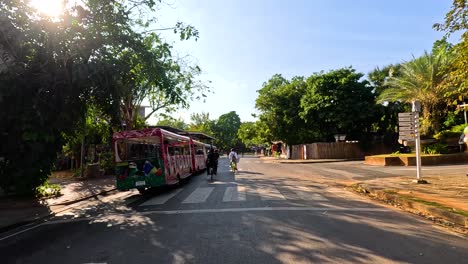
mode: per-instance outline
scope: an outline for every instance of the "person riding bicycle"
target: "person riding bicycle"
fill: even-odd
[[[233,163],[235,169],[236,168],[237,170],[238,157],[237,153],[235,149],[231,149],[231,152],[230,152],[228,157],[231,163]]]
[[[218,164],[219,154],[217,150],[210,149],[208,152],[206,164],[207,164],[207,174],[211,173],[210,172],[210,168],[213,168],[213,174],[216,175],[217,175],[217,170]]]

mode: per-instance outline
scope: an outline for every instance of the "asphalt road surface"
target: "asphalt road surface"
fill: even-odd
[[[117,193],[104,198],[98,202],[89,202],[39,225],[32,226],[0,238],[0,263],[237,263],[464,263],[468,263],[468,239],[432,224],[426,220],[383,205],[376,204],[333,184],[332,178],[390,176],[398,173],[397,169],[385,169],[363,166],[361,162],[310,164],[288,164],[266,163],[258,158],[246,157],[241,159],[239,166],[240,171],[235,175],[228,170],[227,158],[221,158],[217,177],[211,182],[204,174],[196,175],[180,186],[155,190],[143,196],[131,192]]]

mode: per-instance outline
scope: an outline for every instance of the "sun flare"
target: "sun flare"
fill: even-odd
[[[60,16],[63,12],[64,8],[64,0],[30,0],[30,5],[36,9],[40,13],[44,15],[48,16],[52,18],[56,18]]]

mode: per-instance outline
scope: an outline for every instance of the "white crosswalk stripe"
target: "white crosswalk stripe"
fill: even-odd
[[[201,203],[205,202],[211,193],[214,189],[214,187],[199,187],[186,198],[182,203],[186,204],[187,203]]]
[[[223,202],[243,201],[247,200],[246,199],[246,195],[245,186],[235,186],[233,187],[227,187],[223,197]]]
[[[179,192],[183,190],[184,189],[177,189],[171,192],[162,194],[155,197],[139,205],[142,206],[161,205],[164,204],[173,197],[177,195]]]
[[[223,184],[215,185],[211,185],[214,187],[199,187],[192,191],[182,202],[182,204],[194,204],[207,202],[215,188],[224,188],[223,202],[245,202],[253,197],[258,197],[263,201],[295,200],[312,201],[328,201],[328,199],[310,188],[303,186],[286,185],[279,188],[279,191],[275,186],[269,185],[259,185],[253,186],[231,182],[226,182],[225,184],[235,184],[235,186],[226,186]],[[166,203],[185,189],[180,188],[170,192],[158,195],[150,199],[139,205],[140,206],[145,206],[162,205]],[[337,192],[338,188],[333,189],[333,191]]]
[[[321,195],[317,193],[314,193],[310,188],[303,186],[284,186],[282,187],[294,193],[298,196],[299,199],[304,200],[323,201],[328,201],[328,199]]]
[[[259,196],[260,195],[262,200],[266,201],[267,200],[286,200],[286,199],[276,188],[269,186],[259,186],[256,190]]]

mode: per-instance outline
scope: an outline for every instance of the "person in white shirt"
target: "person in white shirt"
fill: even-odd
[[[237,170],[238,156],[235,150],[236,149],[231,149],[231,151],[228,156],[229,160],[231,164],[234,163],[233,165],[235,166],[231,166],[233,170]]]

